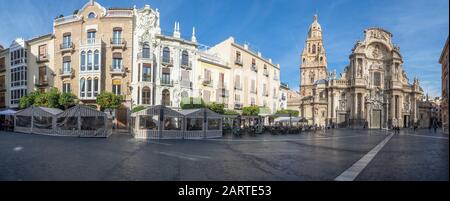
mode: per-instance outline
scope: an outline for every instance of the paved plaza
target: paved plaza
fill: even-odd
[[[125,135],[114,135],[107,139],[95,139],[64,137],[55,137],[5,132],[0,132],[0,180],[52,181],[56,180],[95,181],[99,180],[190,181],[230,180],[249,181],[288,181],[379,180],[448,180],[449,148],[449,136],[440,132],[434,133],[430,130],[402,130],[400,134],[393,135],[391,131],[379,130],[362,130],[340,129],[325,132],[305,133],[298,135],[272,135],[246,136],[239,138],[227,135],[221,139],[184,141],[180,140],[148,141],[137,140]]]

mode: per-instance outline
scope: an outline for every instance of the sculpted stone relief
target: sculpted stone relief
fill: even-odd
[[[375,30],[371,30],[369,33],[369,38],[371,38],[387,41],[389,37],[385,32]]]

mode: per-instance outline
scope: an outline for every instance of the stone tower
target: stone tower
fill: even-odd
[[[314,83],[318,80],[327,78],[327,60],[325,50],[323,46],[323,42],[321,25],[318,22],[318,16],[314,14],[314,19],[312,24],[309,29],[308,35],[305,44],[305,46],[301,55],[301,65],[300,72],[301,76],[300,91],[302,97],[311,96],[313,95],[313,91]]]

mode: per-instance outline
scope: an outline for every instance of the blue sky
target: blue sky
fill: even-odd
[[[449,0],[305,0],[126,0],[98,0],[104,7],[142,7],[147,3],[153,8],[158,8],[161,14],[161,26],[164,31],[172,32],[174,20],[180,22],[182,37],[190,38],[192,26],[196,27],[198,41],[203,44],[211,46],[231,36],[235,37],[239,42],[248,42],[252,48],[261,51],[264,57],[272,58],[274,62],[281,64],[281,79],[294,89],[298,89],[299,77],[300,54],[303,48],[309,26],[312,21],[312,17],[317,11],[324,34],[324,43],[328,58],[328,70],[336,69],[339,74],[348,63],[348,56],[356,41],[364,38],[364,29],[370,27],[383,27],[394,35],[393,42],[399,45],[405,62],[404,66],[411,81],[415,75],[420,78],[423,89],[433,96],[439,96],[441,87],[440,80],[441,70],[438,60],[444,44],[448,36],[449,24]],[[66,0],[62,1],[48,0],[0,0],[0,44],[8,47],[14,38],[21,37],[27,39],[52,32],[52,20],[59,14],[70,15],[76,9],[80,8],[89,0]]]

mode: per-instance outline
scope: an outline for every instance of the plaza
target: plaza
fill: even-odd
[[[77,181],[213,181],[329,181],[347,179],[359,181],[390,180],[406,181],[439,180],[448,181],[449,140],[448,135],[441,132],[425,129],[412,130],[404,129],[398,135],[389,130],[332,129],[324,131],[306,132],[296,135],[272,135],[267,133],[262,135],[237,137],[226,135],[220,139],[198,140],[139,140],[123,134],[114,134],[109,138],[94,139],[67,137],[56,137],[5,132],[0,132],[0,181],[58,181],[62,180]],[[352,167],[362,165],[363,168],[353,172]],[[341,175],[354,175],[353,179]],[[376,148],[374,156],[370,156]]]

